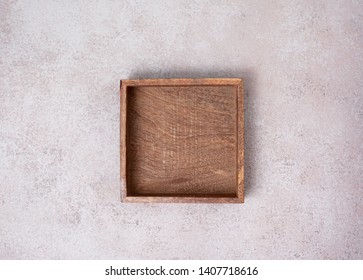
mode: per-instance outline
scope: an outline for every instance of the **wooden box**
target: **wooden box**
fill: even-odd
[[[120,89],[121,111],[120,150],[121,155],[122,201],[127,202],[188,202],[211,203],[242,203],[244,199],[243,185],[244,181],[243,112],[243,83],[241,79],[146,79],[144,80],[122,80]]]

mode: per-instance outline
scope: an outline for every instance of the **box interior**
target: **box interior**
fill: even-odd
[[[233,86],[128,86],[127,90],[126,139],[126,150],[127,194],[133,196],[208,196],[237,197],[237,88]]]

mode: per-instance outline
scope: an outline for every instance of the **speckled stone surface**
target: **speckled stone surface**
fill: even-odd
[[[363,259],[363,1],[83,1],[2,1],[0,8],[0,259],[236,259]],[[124,204],[120,203],[119,140],[119,78],[158,78],[181,77],[241,77],[245,78],[246,150],[246,199],[244,205],[174,204]]]

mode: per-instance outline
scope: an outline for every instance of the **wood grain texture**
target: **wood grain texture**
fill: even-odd
[[[125,80],[121,82],[121,177],[127,182],[123,187],[122,193],[123,201],[128,202],[211,202],[230,203],[243,202],[243,95],[241,79],[150,79],[146,80]]]

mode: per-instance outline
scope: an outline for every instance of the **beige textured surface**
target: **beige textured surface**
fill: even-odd
[[[336,259],[363,258],[363,11],[363,1],[83,1],[0,1],[0,259],[73,258],[118,258],[123,259],[146,258],[201,258]],[[246,200],[244,205],[166,204],[120,204],[119,199],[119,78],[244,77],[246,88]]]

